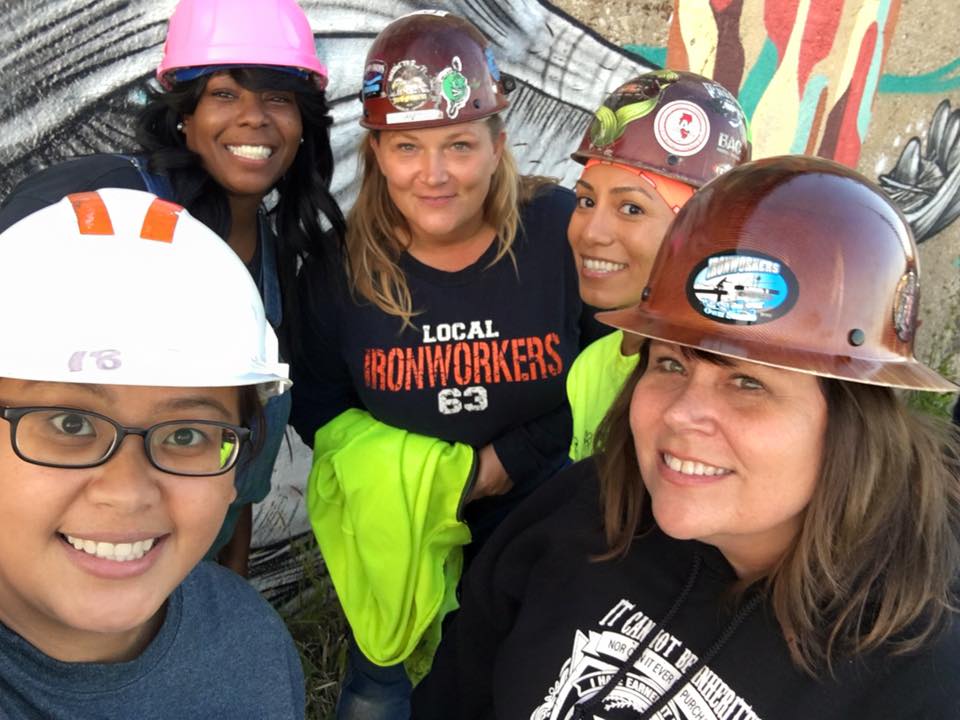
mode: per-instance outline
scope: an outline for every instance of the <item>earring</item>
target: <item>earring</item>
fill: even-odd
[[[299,144],[303,144],[305,140],[304,137],[301,137],[299,141]]]
[[[184,125],[182,121],[179,121],[176,126],[176,128],[179,132],[183,132]]]

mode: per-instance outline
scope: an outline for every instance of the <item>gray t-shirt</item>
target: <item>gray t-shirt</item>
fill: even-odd
[[[145,720],[196,718],[214,720],[218,718],[270,720],[303,719],[305,710],[303,673],[295,646],[282,620],[248,583],[233,573],[212,563],[202,562],[171,595],[162,627],[145,651],[133,661],[113,664],[60,662],[47,656],[0,623],[0,717],[13,720],[42,718],[80,720],[134,718]]]

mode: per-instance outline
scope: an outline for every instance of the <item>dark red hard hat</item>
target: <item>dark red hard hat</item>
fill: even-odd
[[[617,88],[598,110],[579,147],[572,157],[582,163],[592,158],[625,164],[652,171],[699,187],[733,167],[749,160],[751,152],[747,120],[738,102],[726,88],[713,80],[693,73],[659,70],[636,77]]]
[[[386,130],[434,127],[476,120],[495,114],[508,106],[506,95],[509,79],[500,74],[486,39],[470,22],[443,11],[429,10],[409,14],[390,23],[378,34],[368,52],[361,93],[363,112],[360,124],[366,128]]]
[[[601,321],[632,333],[763,364],[862,383],[925,390],[956,391],[958,387],[915,359],[913,349],[919,304],[919,268],[915,243],[905,218],[878,187],[854,171],[825,159],[786,155],[749,163],[734,169],[704,187],[681,209],[659,249],[641,303],[630,309],[598,314]]]

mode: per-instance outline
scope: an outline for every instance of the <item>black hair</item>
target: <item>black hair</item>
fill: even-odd
[[[308,260],[329,278],[332,268],[340,268],[346,230],[345,218],[330,191],[334,160],[328,132],[332,123],[324,92],[318,89],[311,80],[283,71],[260,67],[238,67],[227,71],[245,89],[256,91],[268,89],[293,92],[301,115],[303,140],[291,166],[274,188],[279,199],[269,213],[279,238],[277,258],[284,319],[280,334],[281,346],[288,352],[301,334],[301,310],[295,286],[300,264]],[[185,135],[176,128],[183,117],[195,111],[209,79],[208,75],[177,84],[169,91],[149,90],[149,101],[137,118],[136,139],[147,153],[149,171],[167,175],[173,188],[175,200],[224,239],[230,234],[231,214],[226,192],[205,170],[200,156],[187,148]]]

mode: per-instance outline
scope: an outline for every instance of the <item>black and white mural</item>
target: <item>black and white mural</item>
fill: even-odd
[[[893,169],[879,176],[880,185],[904,213],[910,224],[917,242],[921,243],[938,233],[960,216],[960,109],[951,109],[950,99],[944,99],[938,105],[931,120],[924,142],[916,135],[906,143]]]
[[[506,116],[510,144],[524,172],[555,176],[571,185],[579,170],[568,158],[604,96],[631,76],[653,68],[588,30],[561,11],[539,0],[451,0],[429,3],[374,0],[300,0],[312,25],[319,53],[331,72],[328,93],[335,119],[332,142],[336,155],[335,191],[345,208],[352,202],[356,172],[356,149],[360,140],[358,93],[367,47],[379,30],[397,16],[422,8],[439,7],[472,20],[492,42],[500,67],[519,81]],[[132,120],[159,61],[167,21],[176,0],[3,0],[0,15],[0,198],[24,177],[36,170],[76,155],[133,150]],[[304,569],[318,560],[302,501],[310,462],[309,452],[290,429],[274,473],[274,490],[265,502],[256,507],[252,573],[255,583],[278,604],[295,592]]]

